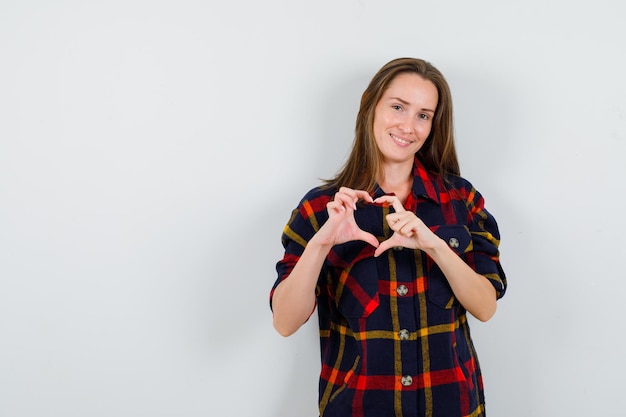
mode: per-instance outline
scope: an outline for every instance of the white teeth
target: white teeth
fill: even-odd
[[[391,135],[393,139],[394,138],[397,141],[404,144],[410,144],[411,142],[412,141],[408,141],[398,137],[394,135]]]

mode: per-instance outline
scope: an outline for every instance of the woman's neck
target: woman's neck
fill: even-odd
[[[413,182],[413,165],[403,164],[404,165],[397,164],[392,165],[388,165],[384,167],[384,177],[378,184],[385,193],[393,193],[404,203],[411,191]]]

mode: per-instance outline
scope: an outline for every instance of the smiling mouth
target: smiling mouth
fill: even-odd
[[[397,143],[400,145],[405,146],[409,145],[414,142],[413,141],[407,140],[399,137],[392,134],[390,134],[391,138]]]

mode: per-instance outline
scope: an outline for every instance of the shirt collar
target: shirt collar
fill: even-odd
[[[412,193],[414,198],[418,198],[420,197],[429,199],[439,204],[440,204],[439,194],[438,193],[436,183],[436,179],[433,175],[428,173],[428,172],[420,160],[416,156],[414,160],[413,173],[414,180],[412,187]],[[373,198],[375,199],[384,195],[386,195],[377,183],[374,187]]]
[[[412,191],[415,197],[422,197],[430,199],[439,204],[440,204],[439,194],[437,190],[436,182],[436,177],[428,172],[420,160],[415,156],[413,172],[414,179],[412,189]]]

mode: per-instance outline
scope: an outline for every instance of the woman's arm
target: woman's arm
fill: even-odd
[[[309,242],[288,278],[282,281],[275,289],[272,297],[273,317],[274,328],[283,336],[289,336],[299,329],[309,318],[315,307],[315,289],[323,263],[332,246],[316,242],[316,234]]]
[[[458,256],[448,245],[445,241],[439,238],[439,242],[432,247],[424,250],[437,264],[446,277],[455,296],[465,309],[480,321],[487,321],[495,314],[497,303],[496,290],[489,280],[485,277],[477,273]]]
[[[391,238],[381,243],[375,253],[377,257],[390,247],[399,246],[423,250],[435,261],[444,274],[455,296],[465,309],[478,319],[482,321],[487,321],[495,314],[497,297],[495,288],[486,277],[477,273],[447,245],[447,243],[426,226],[413,212],[406,211],[397,197],[385,196],[377,199],[376,203],[384,201],[392,204],[396,212],[388,215],[387,220],[394,233]]]
[[[290,274],[275,289],[272,297],[273,323],[276,330],[283,336],[289,336],[299,329],[302,324],[309,318],[315,306],[315,290],[320,272],[326,257],[334,245],[356,240],[362,240],[378,248],[378,241],[375,236],[360,229],[356,223],[354,216],[357,200],[362,199],[368,202],[373,202],[372,197],[365,191],[342,187],[335,195],[333,201],[327,203],[328,219],[307,244],[302,254]]]

